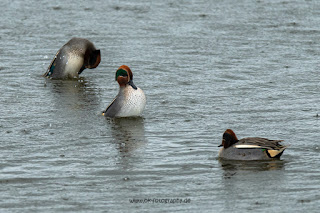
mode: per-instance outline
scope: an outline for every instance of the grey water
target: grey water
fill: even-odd
[[[0,212],[292,212],[318,212],[320,205],[320,120],[319,116],[320,84],[320,1],[313,0],[297,1],[286,0],[146,1],[69,1],[1,0],[0,21]],[[42,77],[58,49],[73,37],[82,37],[91,40],[101,51],[102,61],[96,69],[84,70],[79,80],[51,80]],[[267,162],[235,162],[221,161],[217,158],[223,132],[228,128],[233,129],[239,138],[253,136],[284,140],[283,144],[290,145],[280,160]],[[128,119],[107,119],[100,114],[118,93],[118,85],[114,78],[116,69],[123,64],[129,65],[133,72],[135,85],[143,89],[147,97],[147,105],[142,118]]]

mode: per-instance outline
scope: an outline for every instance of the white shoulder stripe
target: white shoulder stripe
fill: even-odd
[[[242,144],[240,145],[235,145],[235,148],[241,149],[242,148],[261,148],[261,146],[257,145],[248,145]]]

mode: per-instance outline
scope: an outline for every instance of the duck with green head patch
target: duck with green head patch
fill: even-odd
[[[65,44],[56,54],[48,68],[46,73],[42,76],[54,79],[77,78],[82,72],[85,68],[91,69],[96,68],[99,64],[101,60],[100,50],[97,50],[93,44],[93,43],[86,39],[80,38],[73,38]]]
[[[144,92],[139,88],[134,85],[133,80],[133,76],[132,72],[128,66],[123,65],[118,68],[115,75],[115,79],[118,83],[120,87],[118,95],[116,97],[103,113],[104,116],[113,118],[114,117],[130,117],[141,116],[146,104],[146,98]]]
[[[227,129],[224,133],[222,143],[219,147],[223,146],[219,152],[219,158],[230,160],[265,160],[280,159],[280,157],[283,153],[287,146],[281,145],[282,140],[270,140],[265,138],[253,137],[244,138],[239,140],[238,139],[235,134],[231,129]]]

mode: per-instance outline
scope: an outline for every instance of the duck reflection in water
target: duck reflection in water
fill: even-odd
[[[50,80],[46,79],[45,86],[50,88],[54,97],[54,103],[59,109],[63,107],[68,110],[74,110],[83,109],[89,111],[93,111],[97,109],[98,105],[98,99],[96,95],[96,92],[93,86],[92,86],[85,78],[81,77],[77,79],[63,80]]]
[[[271,160],[265,161],[244,161],[228,160],[224,160],[220,158],[218,159],[222,169],[224,170],[224,178],[230,178],[240,172],[245,171],[262,171],[279,170],[283,170],[285,166],[285,161],[281,160],[275,160],[269,161]]]
[[[120,153],[122,153],[122,156],[130,156],[130,153],[138,148],[143,146],[146,142],[144,127],[144,119],[141,117],[128,117],[126,118],[117,118],[109,119],[112,126],[112,135],[115,140],[115,143],[118,144],[119,149],[118,147]]]

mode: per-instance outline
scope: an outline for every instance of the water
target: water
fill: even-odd
[[[0,4],[2,9],[0,27],[0,88],[1,92],[0,119],[1,148],[0,157],[0,212],[9,212],[198,212],[288,212],[293,209],[298,212],[317,212],[320,206],[319,131],[319,105],[320,5],[319,1],[284,1],[280,0],[262,1],[146,1],[140,0],[133,3],[118,1],[15,1],[3,0]],[[102,61],[96,69],[84,71],[79,80],[62,81],[45,79],[41,76],[46,70],[57,50],[73,36],[88,38],[101,50]],[[232,128],[239,137],[258,136],[273,139],[284,139],[290,146],[284,153],[281,161],[265,162],[220,162],[217,157],[222,135],[226,128]],[[110,120],[100,115],[118,93],[118,86],[114,79],[115,70],[122,64],[128,65],[133,71],[135,84],[145,91],[147,98],[147,105],[142,119],[128,119]],[[181,199],[183,203],[164,203],[156,199]],[[131,203],[132,199],[146,199],[146,203]]]

